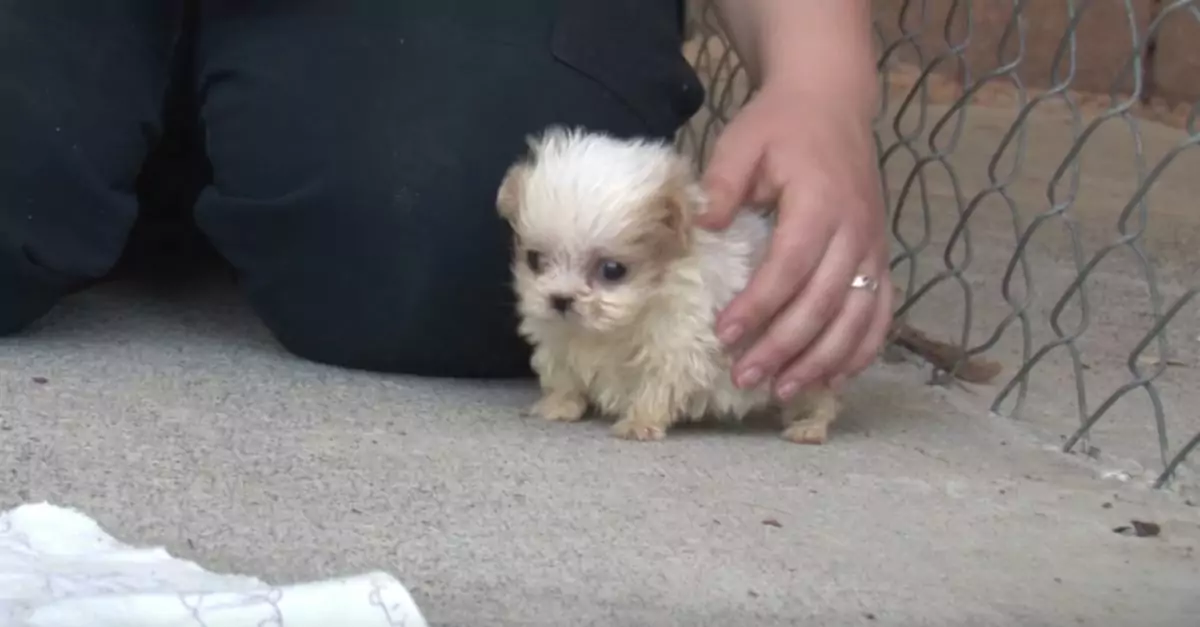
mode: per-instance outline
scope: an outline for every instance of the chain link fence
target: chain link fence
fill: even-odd
[[[1189,473],[1184,462],[1200,442],[1200,232],[1200,48],[1200,0],[874,0],[875,28],[882,96],[875,132],[892,241],[892,270],[899,294],[892,345],[911,349],[885,358],[916,354],[933,367],[932,383],[958,386],[984,400],[991,411],[1006,414],[1062,439],[1062,450],[1116,463],[1124,477],[1144,476],[1158,488]],[[753,95],[753,86],[725,36],[714,0],[691,0],[685,52],[708,88],[706,108],[679,135],[678,144],[704,164],[723,125]]]

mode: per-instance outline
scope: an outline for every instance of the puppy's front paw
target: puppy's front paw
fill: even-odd
[[[666,434],[665,429],[659,425],[631,419],[622,419],[612,426],[612,434],[623,439],[641,441],[653,441],[662,440]]]
[[[791,442],[799,444],[820,445],[824,444],[828,438],[828,423],[821,421],[803,420],[794,423],[787,427],[782,434],[783,438]]]
[[[557,422],[574,422],[579,420],[586,414],[587,402],[581,395],[551,394],[543,397],[531,408],[530,413],[545,420]]]
[[[784,420],[786,427],[782,434],[783,438],[796,444],[822,445],[829,439],[829,426],[835,422],[840,412],[841,404],[838,398],[831,390],[823,388],[802,396],[789,407],[785,409]]]

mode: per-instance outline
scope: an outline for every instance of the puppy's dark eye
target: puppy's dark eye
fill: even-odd
[[[617,261],[607,260],[602,263],[600,267],[600,274],[605,281],[612,282],[621,281],[627,274],[627,267],[623,264]]]
[[[528,267],[535,272],[539,271],[541,267],[541,255],[539,252],[532,250],[527,250],[525,256],[525,260]]]

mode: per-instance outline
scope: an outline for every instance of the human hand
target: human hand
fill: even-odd
[[[776,205],[778,222],[767,257],[748,285],[718,317],[716,331],[726,345],[758,335],[739,356],[732,372],[738,386],[746,389],[772,379],[775,395],[786,400],[807,387],[824,383],[836,388],[872,363],[884,341],[891,320],[892,286],[888,275],[887,244],[877,162],[870,122],[858,106],[840,106],[784,86],[767,85],[738,113],[718,139],[703,179],[711,204],[699,224],[712,229],[725,229],[746,203]],[[874,289],[852,289],[857,276],[877,283]]]

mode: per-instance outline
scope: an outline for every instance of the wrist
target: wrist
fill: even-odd
[[[757,2],[760,10],[757,49],[760,89],[795,93],[810,101],[825,102],[836,108],[852,107],[868,117],[873,117],[877,110],[879,86],[871,27],[870,0],[807,1],[787,0],[742,0],[752,3]]]
[[[878,113],[880,102],[880,87],[875,72],[864,72],[857,76],[842,75],[826,76],[820,73],[808,73],[802,69],[793,72],[784,71],[766,74],[758,90],[759,94],[765,94],[804,104],[806,108],[832,112],[841,115],[851,116],[866,122],[873,120]]]

